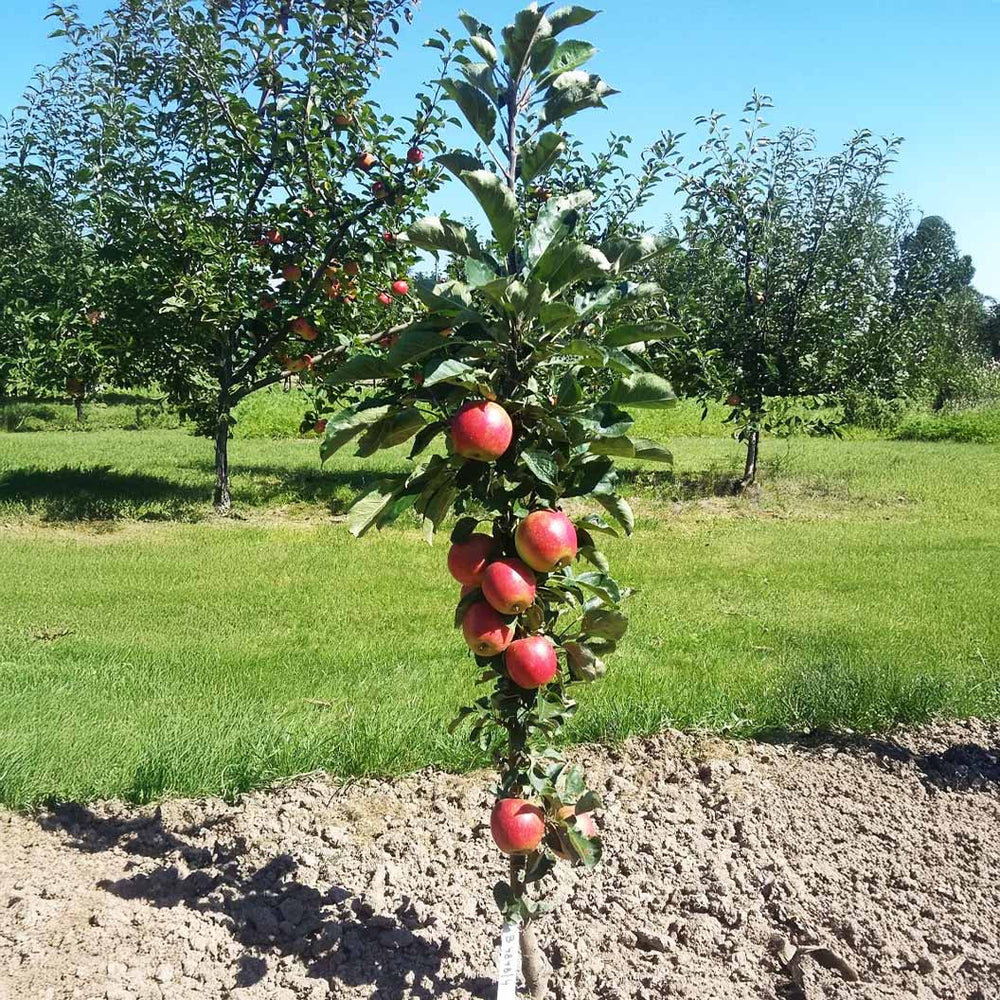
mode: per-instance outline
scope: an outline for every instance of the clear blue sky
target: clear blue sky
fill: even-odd
[[[789,0],[764,3],[741,0],[702,0],[698,3],[670,3],[665,0],[604,0],[605,14],[572,32],[601,47],[592,67],[623,93],[611,100],[611,111],[583,113],[572,120],[584,140],[597,145],[610,129],[630,134],[641,146],[664,129],[693,133],[693,117],[715,108],[736,116],[753,87],[775,98],[774,122],[815,129],[821,149],[830,150],[858,127],[907,139],[891,182],[892,190],[907,194],[924,213],[943,215],[955,228],[961,249],[972,255],[977,271],[975,282],[980,290],[1000,298],[1000,54],[1000,0],[848,0],[810,4]],[[433,73],[435,53],[420,44],[436,25],[454,27],[458,4],[495,25],[505,23],[520,5],[506,0],[424,0],[412,28],[401,38],[402,54],[388,65],[379,95],[387,111],[407,113],[415,83]],[[35,64],[52,59],[58,43],[46,39],[45,0],[11,4],[4,14],[4,59],[0,67],[0,109],[14,105]],[[108,0],[81,0],[79,7],[86,17],[101,12]],[[655,204],[654,217],[675,207],[667,192]]]

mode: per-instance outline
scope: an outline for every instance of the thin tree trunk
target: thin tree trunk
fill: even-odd
[[[218,514],[227,514],[231,508],[231,498],[229,484],[228,455],[228,445],[230,426],[229,421],[230,415],[227,408],[219,414],[216,432],[215,445],[215,463],[216,479],[214,495],[214,505]]]
[[[530,924],[522,924],[520,930],[520,944],[522,960],[522,969],[528,993],[532,1000],[544,1000],[548,991],[548,985],[552,971],[551,966],[538,944],[534,929]]]
[[[78,423],[84,423],[83,404],[84,401],[82,396],[76,396],[74,399],[76,415],[76,419]]]
[[[752,429],[747,440],[747,453],[743,477],[737,486],[740,493],[745,492],[756,480],[760,433],[758,429]]]

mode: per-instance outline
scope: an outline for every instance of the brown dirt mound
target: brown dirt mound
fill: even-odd
[[[1000,987],[1000,725],[969,722],[939,725],[881,740],[844,738],[806,743],[736,743],[671,733],[611,751],[588,749],[579,753],[605,797],[606,861],[596,873],[564,871],[556,893],[561,905],[538,928],[555,971],[551,994],[561,1000],[815,998],[994,1000]],[[424,772],[396,782],[370,781],[343,788],[315,776],[226,805],[219,801],[176,801],[144,810],[113,804],[63,808],[33,817],[0,813],[0,999],[136,998],[141,1000],[490,997],[498,921],[489,886],[504,870],[488,833],[489,778]]]

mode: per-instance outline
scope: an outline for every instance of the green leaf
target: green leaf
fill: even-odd
[[[498,54],[496,48],[490,40],[478,34],[475,34],[470,37],[470,43],[480,56],[492,67],[496,65]]]
[[[458,178],[464,171],[484,170],[484,165],[478,158],[462,151],[454,151],[437,157],[435,161]]]
[[[612,267],[600,250],[581,242],[564,240],[550,247],[536,265],[533,276],[547,285],[550,294],[555,295],[571,285],[592,280],[609,271]]]
[[[584,558],[604,573],[610,573],[610,562],[605,554],[593,546],[582,546],[579,550],[579,555]]]
[[[635,458],[669,464],[673,463],[672,453],[664,446],[654,440],[643,438],[632,438],[635,451]]]
[[[427,425],[418,432],[414,438],[412,447],[408,457],[413,460],[426,449],[436,436],[442,432],[446,425],[444,421],[437,421]]]
[[[639,263],[651,260],[677,247],[677,239],[668,236],[647,234],[637,239],[615,237],[607,241],[601,248],[621,272]]]
[[[527,143],[522,146],[519,164],[520,176],[524,183],[529,184],[538,176],[547,172],[554,164],[565,149],[565,140],[558,132],[543,132],[534,143]],[[545,207],[552,203],[550,199]]]
[[[450,543],[464,542],[474,533],[479,523],[479,519],[471,516],[465,516],[458,519],[450,535]]]
[[[470,84],[485,94],[496,104],[499,95],[494,81],[492,66],[488,62],[476,63],[470,63],[462,64],[461,70]]]
[[[550,486],[555,486],[559,470],[558,464],[553,454],[534,448],[525,450],[520,454],[523,461],[536,478]]]
[[[610,403],[598,403],[583,413],[578,415],[574,418],[588,438],[603,437],[617,438],[627,434],[634,424],[633,418],[627,413]]]
[[[437,364],[430,373],[426,375],[422,384],[426,388],[442,382],[449,381],[454,379],[458,380],[474,371],[472,367],[456,359],[447,359]]]
[[[422,219],[409,228],[406,234],[410,243],[422,249],[433,251],[441,250],[472,258],[481,258],[483,253],[474,234],[463,225],[450,219],[434,216],[429,216]]]
[[[602,842],[598,837],[588,838],[574,825],[568,825],[566,832],[569,842],[575,854],[586,868],[592,868],[600,862],[602,854]]]
[[[579,681],[593,682],[603,676],[606,671],[605,665],[588,646],[577,642],[564,642],[562,647],[566,652],[569,669],[572,677]]]
[[[602,608],[597,608],[586,612],[580,626],[581,632],[587,634],[617,641],[623,637],[628,627],[628,620],[626,616],[617,610]]]
[[[378,450],[395,446],[408,440],[422,428],[426,422],[422,414],[413,407],[407,407],[390,412],[382,419],[370,426],[359,441],[357,453],[358,457],[368,457]]]
[[[487,96],[471,84],[463,80],[443,79],[441,85],[445,92],[458,106],[465,118],[480,137],[488,145],[492,143],[495,135],[496,117],[496,108]]]
[[[568,5],[559,8],[548,15],[553,35],[557,35],[568,28],[578,26],[592,19],[599,12],[575,5]]]
[[[324,383],[331,385],[340,385],[363,381],[385,378],[396,373],[396,368],[387,358],[371,355],[357,355],[346,362],[325,376]]]
[[[453,502],[457,494],[457,489],[452,478],[439,487],[427,501],[422,505],[423,517],[422,528],[424,537],[428,544],[432,544],[435,531],[450,511]]]
[[[517,204],[514,194],[508,189],[499,176],[486,169],[463,171],[457,176],[474,195],[488,218],[495,240],[502,251],[506,253],[514,247],[517,219]]]
[[[349,407],[328,420],[324,438],[320,446],[321,461],[324,462],[332,455],[367,428],[381,419],[389,412],[390,406],[370,406],[366,408]]]
[[[461,628],[462,622],[466,612],[471,605],[482,599],[482,594],[481,589],[477,588],[461,598],[456,607],[454,618],[454,628]]]
[[[594,194],[586,189],[553,199],[543,205],[528,236],[527,257],[529,264],[535,266],[549,250],[560,243],[573,231],[579,220],[579,209],[593,201]]]
[[[594,497],[623,528],[628,536],[634,529],[634,515],[628,502],[623,498],[614,494],[596,493]]]
[[[374,525],[380,514],[386,509],[396,496],[395,490],[386,492],[384,487],[379,486],[361,497],[350,509],[347,516],[347,524],[349,532],[356,537],[361,537]]]
[[[497,273],[489,264],[469,257],[464,262],[464,268],[467,282],[473,287],[481,288],[497,281],[498,277]]]
[[[669,383],[661,377],[651,373],[640,372],[619,379],[603,397],[604,402],[630,407],[645,408],[666,408],[676,405],[677,399]]]
[[[597,50],[593,45],[585,41],[573,40],[566,40],[558,45],[550,61],[545,68],[548,73],[554,75],[576,69],[586,63],[596,54]]]
[[[551,83],[539,121],[543,126],[563,120],[587,108],[606,107],[603,98],[619,93],[594,74],[589,74],[581,70],[572,70],[559,75]]]
[[[576,323],[580,317],[573,307],[563,301],[551,301],[542,306],[539,315],[539,319],[544,329],[550,332],[558,332]]]
[[[659,320],[650,323],[632,324],[624,324],[613,327],[605,334],[603,342],[609,346],[624,346],[637,343],[656,341],[679,336],[683,334],[683,329],[671,322],[663,320]]]
[[[528,58],[535,45],[552,35],[552,28],[543,10],[539,10],[534,3],[531,7],[523,9],[516,14],[513,26],[509,25],[503,29],[505,61],[513,81],[519,81]]]
[[[439,330],[435,329],[418,328],[406,331],[402,333],[396,343],[389,351],[387,357],[388,362],[398,368],[405,364],[418,359],[442,347],[444,341]]]
[[[592,454],[607,455],[616,457],[631,458],[635,455],[634,444],[630,438],[626,436],[619,437],[604,437],[589,442],[588,449]]]
[[[581,359],[581,364],[587,367],[602,368],[607,364],[608,355],[600,346],[589,341],[580,339],[573,339],[564,348],[561,353]]]

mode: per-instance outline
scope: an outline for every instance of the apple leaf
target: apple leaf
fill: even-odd
[[[619,379],[603,397],[604,402],[635,408],[666,408],[676,405],[677,399],[669,383],[661,377],[651,373],[641,372]]]
[[[404,365],[427,355],[438,349],[442,346],[443,340],[440,331],[435,329],[417,328],[402,333],[396,343],[389,351],[386,359],[389,364],[397,369]]]
[[[355,407],[347,408],[328,420],[324,438],[320,447],[321,462],[325,461],[368,427],[382,419],[391,408],[387,405],[363,408]]]
[[[488,38],[478,34],[473,34],[470,38],[470,43],[479,55],[492,67],[496,65],[498,54],[496,48]]]
[[[525,449],[521,454],[521,459],[536,478],[550,486],[555,486],[559,470],[556,460],[550,453],[537,449]]]
[[[361,537],[373,526],[378,518],[394,499],[396,495],[396,490],[385,491],[385,487],[380,485],[362,496],[350,509],[347,516],[347,524],[349,532],[356,537]]]
[[[560,301],[552,301],[543,305],[539,314],[539,319],[544,329],[548,332],[558,332],[578,322],[580,317],[574,308],[567,303]]]
[[[498,93],[493,77],[493,67],[489,62],[469,62],[461,65],[461,71],[470,84],[482,92],[496,104],[498,98]]]
[[[637,343],[661,340],[682,335],[683,331],[680,327],[670,321],[659,320],[655,322],[642,324],[624,324],[613,327],[605,334],[603,342],[607,345],[619,347]]]
[[[496,108],[487,96],[467,81],[446,78],[441,81],[442,89],[458,106],[464,116],[474,130],[487,145],[492,143],[495,135],[496,117]]]
[[[597,76],[581,70],[572,70],[560,74],[552,79],[539,120],[542,125],[546,125],[563,120],[587,108],[606,107],[603,98],[619,93]]]
[[[555,75],[578,68],[586,63],[596,54],[597,50],[593,45],[584,41],[574,40],[567,40],[557,45],[550,61],[545,68],[548,74]]]
[[[426,421],[422,414],[413,407],[406,407],[392,411],[380,420],[369,427],[359,441],[357,453],[357,457],[369,457],[378,450],[393,447],[407,441],[425,425]]]
[[[644,438],[633,438],[632,442],[635,450],[635,458],[669,464],[673,464],[673,455],[669,450],[659,443],[653,440]]]
[[[456,177],[459,177],[462,172],[480,170],[485,169],[482,161],[470,154],[460,150],[456,150],[436,157],[435,162],[442,166]]]
[[[574,229],[579,219],[579,209],[593,201],[594,195],[591,191],[583,190],[552,199],[543,206],[528,236],[527,259],[534,270],[544,258],[547,252],[567,237]]]
[[[605,573],[610,572],[610,563],[606,555],[601,551],[592,546],[581,546],[579,550],[579,554],[598,569]]]
[[[453,475],[438,487],[426,501],[421,504],[423,497],[418,502],[418,509],[423,513],[422,532],[428,545],[432,544],[435,532],[449,511],[457,493]]]
[[[472,287],[482,288],[498,280],[498,276],[496,270],[488,264],[480,260],[476,260],[471,257],[465,257],[464,266],[466,280]]]
[[[675,238],[662,235],[647,234],[635,239],[620,237],[614,237],[608,240],[602,245],[602,249],[618,270],[623,271],[635,266],[636,264],[651,260],[675,248],[678,242]]]
[[[565,149],[565,140],[558,132],[544,132],[532,143],[525,143],[522,147],[520,153],[520,176],[525,183],[531,183],[536,177],[547,172],[554,164]]]
[[[426,388],[445,381],[458,380],[474,371],[475,369],[461,361],[454,359],[447,359],[437,364],[431,372],[427,374],[422,384]]]
[[[585,23],[594,17],[599,12],[575,5],[569,5],[558,8],[547,15],[553,35],[557,35],[568,28],[578,26]]]
[[[409,228],[406,234],[410,243],[424,250],[435,251],[443,250],[451,253],[479,259],[484,255],[474,234],[463,225],[450,219],[437,216],[429,216],[422,219]]]
[[[464,617],[466,612],[471,605],[482,599],[482,591],[477,587],[476,589],[462,597],[456,607],[454,619],[454,628],[461,628]]]
[[[472,192],[487,217],[497,244],[505,254],[512,248],[515,240],[517,220],[517,204],[515,196],[506,186],[498,175],[486,169],[462,170],[458,175],[458,179]]]
[[[356,355],[325,376],[325,384],[338,385],[384,378],[396,373],[396,367],[385,358],[372,355]]]
[[[570,673],[575,680],[588,682],[592,682],[603,676],[606,671],[606,667],[602,660],[597,657],[590,648],[579,642],[564,642],[562,647],[566,652]]]
[[[534,268],[533,276],[546,284],[552,297],[559,294],[562,290],[574,284],[593,280],[610,271],[612,266],[600,250],[582,242],[563,240],[550,246]]]
[[[479,519],[471,516],[465,516],[458,519],[451,533],[450,538],[451,543],[464,542],[474,533],[479,523]]]
[[[628,536],[634,529],[634,515],[628,502],[623,498],[615,494],[598,493],[593,496],[623,528]]]
[[[529,55],[534,47],[552,35],[552,28],[543,10],[539,10],[533,3],[532,7],[523,9],[517,13],[513,25],[506,26],[503,31],[505,61],[513,81],[519,81]]]
[[[618,641],[625,634],[628,624],[628,618],[620,612],[612,609],[599,608],[587,611],[580,625],[581,632],[585,634]]]

